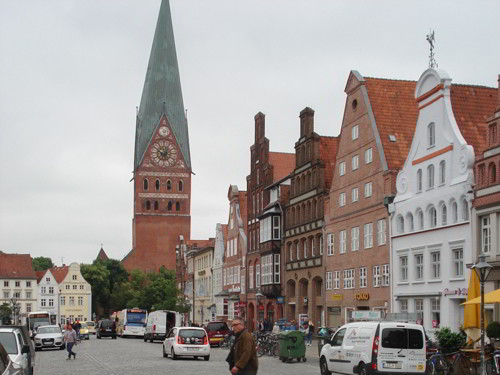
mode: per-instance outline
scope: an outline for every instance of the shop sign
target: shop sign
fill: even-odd
[[[284,304],[285,302],[285,297],[283,296],[280,296],[276,297],[276,303],[279,304]]]
[[[353,319],[362,320],[380,320],[381,318],[381,311],[379,310],[355,310],[357,311],[352,311],[352,317]]]
[[[331,314],[336,315],[340,315],[341,313],[341,307],[328,307],[327,310],[328,308],[328,313]]]
[[[369,300],[369,293],[356,293],[355,295],[355,299],[357,300],[361,300],[366,301],[364,300]]]
[[[450,290],[450,289],[447,288],[443,290],[443,294],[444,296],[453,295],[460,295],[467,296],[468,294],[468,288],[459,288]]]
[[[339,301],[343,300],[343,295],[341,294],[336,294],[332,295],[332,300],[335,301]]]

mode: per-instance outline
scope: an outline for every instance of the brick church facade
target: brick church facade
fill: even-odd
[[[134,184],[134,208],[132,249],[123,260],[126,270],[139,269],[149,272],[157,271],[162,265],[174,271],[176,267],[175,247],[181,235],[186,240],[190,239],[191,217],[191,164],[187,121],[184,107],[169,4],[168,0],[163,0],[161,5],[139,109],[137,113],[133,178]]]

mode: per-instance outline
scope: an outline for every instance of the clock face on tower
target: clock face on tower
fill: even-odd
[[[153,163],[158,166],[167,167],[171,166],[175,164],[177,159],[177,151],[174,145],[166,140],[161,140],[156,142],[152,145],[151,158]]]

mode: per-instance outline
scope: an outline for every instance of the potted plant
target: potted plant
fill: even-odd
[[[486,333],[488,337],[489,337],[491,342],[495,343],[495,342],[499,341],[500,337],[500,322],[493,322],[489,323],[486,329]],[[497,346],[496,344],[495,347]]]
[[[461,332],[455,332],[451,331],[451,329],[447,327],[442,328],[435,331],[435,336],[437,340],[439,347],[443,354],[446,354],[458,351],[462,347],[466,344],[466,336]]]

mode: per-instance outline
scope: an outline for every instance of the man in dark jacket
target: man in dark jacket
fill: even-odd
[[[245,329],[245,322],[240,318],[235,318],[232,322],[232,329],[235,334],[235,340],[227,359],[226,359],[230,365],[230,370],[233,375],[239,374],[240,375],[256,375],[258,370],[258,361],[256,351],[256,346],[252,334]]]

